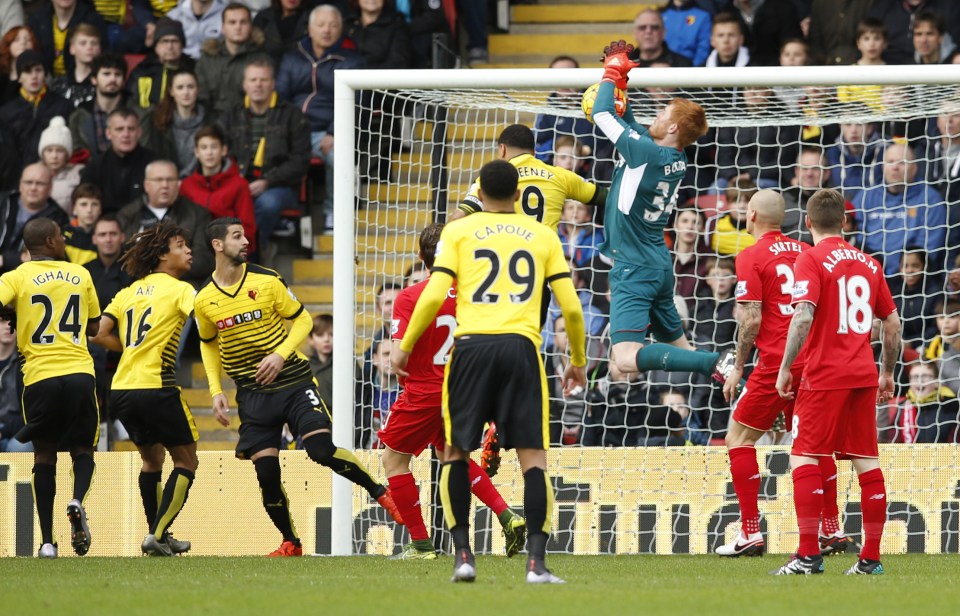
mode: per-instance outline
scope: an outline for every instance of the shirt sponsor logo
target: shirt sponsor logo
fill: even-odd
[[[253,310],[255,311],[246,312],[228,317],[217,321],[216,323],[218,330],[228,329],[242,324],[262,319],[262,310]]]

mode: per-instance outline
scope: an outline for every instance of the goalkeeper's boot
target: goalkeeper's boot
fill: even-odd
[[[820,535],[819,540],[821,555],[825,557],[846,552],[853,542],[840,531],[828,536]]]
[[[399,553],[388,558],[391,560],[436,560],[437,556],[436,551],[429,540],[414,540],[404,546]]]
[[[41,547],[38,552],[38,558],[43,559],[56,559],[58,556],[58,545],[54,543],[44,543]]]
[[[761,533],[753,533],[748,535],[741,531],[732,542],[720,546],[715,549],[716,554],[723,557],[736,557],[745,556],[749,557],[762,556],[765,551],[765,543]]]
[[[190,541],[183,540],[179,540],[173,537],[171,532],[169,529],[163,533],[161,541],[167,544],[175,555],[186,553],[190,550],[192,546]]]
[[[269,557],[300,557],[303,553],[301,544],[297,540],[296,544],[294,541],[284,540],[279,548],[278,548],[266,556]]]
[[[502,531],[505,538],[505,548],[506,556],[509,558],[520,552],[524,548],[526,537],[526,522],[524,518],[508,509],[505,513],[509,512],[510,517],[502,527]]]
[[[150,556],[165,557],[172,557],[174,554],[170,547],[166,542],[159,540],[152,534],[148,534],[143,541],[141,547],[142,552]]]
[[[735,350],[729,349],[721,353],[714,366],[712,378],[723,385],[735,366]]]
[[[526,581],[529,584],[565,584],[566,581],[560,578],[547,569],[543,561],[531,558],[527,562]]]
[[[824,570],[823,558],[819,555],[802,557],[798,555],[794,555],[791,560],[777,570],[770,572],[774,575],[801,575],[822,574]]]
[[[880,575],[884,574],[884,570],[880,560],[858,559],[845,573],[845,575]]]
[[[72,499],[67,506],[67,516],[71,526],[71,543],[76,554],[82,556],[88,552],[91,544],[91,535],[87,520],[86,514],[82,504],[78,499]]]
[[[482,470],[490,477],[495,476],[499,469],[501,463],[500,446],[495,424],[490,424],[483,438],[481,449],[481,458],[480,465]]]
[[[383,494],[376,498],[377,502],[389,513],[391,517],[397,524],[402,525],[404,524],[401,514],[391,495],[389,488],[386,488]]]
[[[461,549],[456,552],[454,559],[454,571],[450,582],[464,582],[471,583],[475,581],[476,575],[475,558],[469,549]]]

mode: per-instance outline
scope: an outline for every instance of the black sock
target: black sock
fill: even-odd
[[[470,549],[469,536],[469,513],[471,497],[468,462],[459,460],[455,460],[444,465],[441,472],[441,495],[443,503],[445,520],[450,530],[456,550]]]
[[[195,476],[194,472],[181,468],[174,468],[166,483],[154,523],[151,527],[151,533],[160,538],[176,518],[186,501]]]
[[[553,492],[549,477],[543,469],[535,467],[524,473],[524,514],[527,520],[528,536],[528,548],[529,559],[542,562],[545,555],[545,548],[550,529],[550,515],[552,511]]]
[[[35,463],[33,470],[33,488],[36,508],[38,516],[42,539],[42,543],[53,543],[53,510],[56,491],[56,465]]]
[[[385,492],[385,487],[373,479],[369,472],[351,451],[341,448],[337,448],[334,454],[333,466],[331,467],[333,471],[367,490],[370,495],[377,498]]]
[[[95,465],[92,454],[84,453],[72,456],[73,466],[73,499],[78,500],[82,503],[90,488],[95,470]]]
[[[299,546],[299,540],[289,511],[288,500],[281,482],[281,471],[278,457],[266,456],[253,461],[261,491],[262,501],[266,511],[276,527],[281,533],[285,541],[292,541]]]
[[[152,527],[157,517],[157,512],[159,505],[160,494],[162,489],[162,472],[149,472],[141,471],[139,475],[138,482],[142,501],[147,521],[148,527]]]

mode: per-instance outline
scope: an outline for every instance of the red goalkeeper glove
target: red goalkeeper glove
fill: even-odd
[[[483,438],[480,467],[490,477],[495,476],[499,469],[501,463],[500,448],[495,425],[491,423]]]
[[[634,46],[625,42],[624,39],[610,43],[604,50],[604,72],[602,81],[614,83],[617,88],[625,91],[627,87],[627,75],[631,69],[640,65],[629,58],[629,54],[634,51]]]

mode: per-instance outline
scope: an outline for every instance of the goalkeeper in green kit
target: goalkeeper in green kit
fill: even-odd
[[[683,149],[707,132],[705,110],[699,105],[684,98],[674,98],[658,114],[648,129],[635,122],[628,104],[622,118],[615,113],[614,88],[626,89],[628,71],[639,65],[628,57],[634,47],[621,40],[610,44],[604,51],[604,75],[592,110],[592,119],[615,146],[619,154],[605,206],[605,240],[599,250],[614,263],[609,278],[611,290],[610,329],[612,345],[611,360],[620,372],[631,373],[650,370],[691,371],[712,375],[722,383],[733,364],[733,352],[721,354],[695,351],[686,336],[674,302],[675,286],[672,259],[664,240],[664,231],[675,205],[678,188],[686,172],[687,159]],[[647,334],[652,334],[657,342],[644,345]]]

